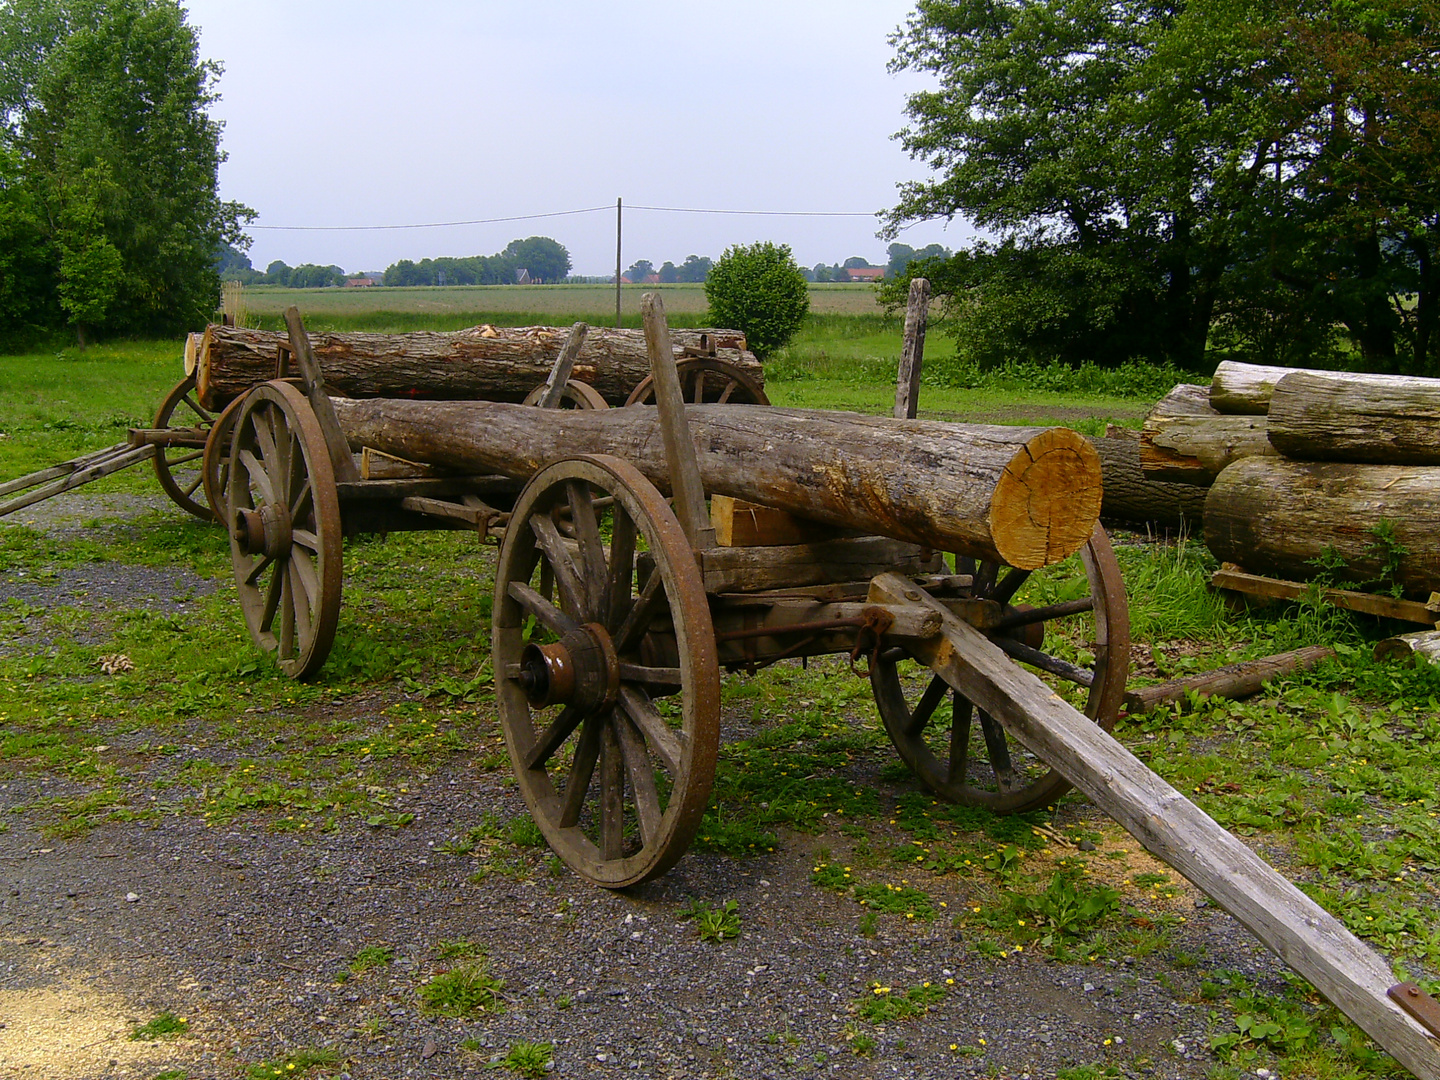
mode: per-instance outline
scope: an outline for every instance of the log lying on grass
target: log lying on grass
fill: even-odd
[[[1180,702],[1181,711],[1187,711],[1191,692],[1201,698],[1214,696],[1229,699],[1239,699],[1259,692],[1266,682],[1300,671],[1308,670],[1335,656],[1335,649],[1317,645],[1253,660],[1234,663],[1208,672],[1125,692],[1124,703],[1127,713],[1133,716],[1150,712],[1164,705]]]
[[[330,392],[346,396],[466,400],[522,401],[527,394],[545,382],[570,328],[481,326],[455,332],[429,332],[392,335],[368,333],[310,333],[310,341]],[[205,407],[215,410],[256,384],[274,377],[277,346],[288,341],[286,334],[211,324],[196,350],[197,387]],[[650,370],[643,331],[594,327],[589,330],[570,377],[593,385],[611,405],[620,405]],[[736,364],[763,385],[763,369],[738,332],[727,330],[676,330],[670,335],[677,357],[684,348],[700,348],[702,334],[719,358]]]
[[[1104,437],[1090,439],[1101,459],[1104,488],[1101,514],[1104,518],[1136,525],[1197,531],[1202,522],[1206,492],[1203,487],[1155,480],[1142,471],[1140,452],[1140,431],[1115,428]]]
[[[1264,416],[1222,415],[1210,406],[1209,390],[1203,386],[1179,384],[1154,406],[1145,421],[1141,432],[1140,453],[1141,467],[1149,479],[1203,486],[1209,486],[1224,468],[1240,458],[1255,456],[1274,456],[1277,452],[1266,437],[1266,420]]]
[[[1400,464],[1440,465],[1440,379],[1371,374],[1328,373],[1296,370],[1285,375],[1276,385],[1268,416],[1269,440],[1282,455],[1298,459]]]
[[[1431,664],[1440,665],[1440,630],[1431,630],[1400,635],[1382,640],[1375,645],[1373,655],[1375,660],[1411,658],[1417,664]]]
[[[1085,438],[1067,429],[969,425],[745,405],[692,405],[685,408],[706,492],[770,506],[804,518],[1031,569],[1057,562],[1085,545],[1099,515],[1102,485],[1100,459]],[[501,403],[334,399],[339,422],[352,447],[368,446],[402,458],[460,469],[465,472],[527,478],[551,460],[580,454],[610,453],[627,459],[664,491],[671,481],[655,407],[597,411],[544,411]]]
[[[1440,585],[1440,467],[1297,462],[1277,457],[1251,458],[1234,463],[1221,474],[1207,496],[1204,515],[1206,544],[1219,561],[1239,563],[1252,572],[1305,581],[1316,576],[1322,555],[1333,564],[1336,579],[1378,588],[1393,581],[1408,594],[1426,596]],[[1386,573],[1386,560],[1394,561],[1393,572]]]

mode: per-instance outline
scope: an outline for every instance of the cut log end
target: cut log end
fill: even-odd
[[[1020,569],[1036,569],[1059,562],[1075,553],[1087,542],[1100,512],[1102,496],[1101,468],[1098,454],[1084,437],[1064,427],[1044,430],[1027,442],[1006,467],[990,502],[989,525],[994,546],[1006,563]]]

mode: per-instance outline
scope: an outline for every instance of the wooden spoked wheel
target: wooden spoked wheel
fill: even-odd
[[[680,360],[676,366],[684,399],[690,404],[711,403],[724,403],[769,405],[770,401],[761,387],[748,372],[729,362],[721,359],[692,357]],[[626,406],[637,404],[655,404],[653,376],[647,375],[634,389],[625,402]]]
[[[248,392],[235,420],[225,501],[233,567],[241,606],[250,635],[260,648],[272,654],[286,675],[303,679],[319,671],[333,642],[338,620],[342,583],[342,521],[333,470],[321,430],[303,393],[283,382],[269,382]]]
[[[499,557],[493,618],[493,649],[500,717],[516,777],[531,814],[558,855],[578,874],[597,885],[618,888],[653,879],[679,861],[700,824],[714,778],[718,748],[719,668],[708,603],[694,555],[675,516],[657,490],[630,463],[600,455],[557,461],[534,476],[516,503]]]
[[[1108,732],[1113,728],[1123,698],[1130,660],[1128,608],[1122,581],[1109,539],[1099,525],[1077,558],[1084,570],[1084,581],[1061,586],[1032,579],[1031,573],[989,562],[974,566],[973,596],[1003,604],[1000,625],[985,631],[993,642],[1068,698],[1078,697],[1077,687],[1084,691],[1083,712]],[[872,688],[884,726],[903,760],[931,791],[951,802],[985,807],[997,813],[1018,813],[1050,805],[1070,788],[1070,783],[1006,734],[1000,724],[899,648],[883,652],[871,668]]]
[[[228,482],[231,446],[235,421],[244,402],[243,395],[229,403],[216,417],[206,441],[202,459],[202,472],[203,488],[208,503],[219,520],[228,522],[228,513],[225,507],[225,501]]]
[[[572,379],[566,382],[559,407],[567,409],[596,410],[609,409],[609,404],[591,384]],[[537,405],[544,394],[546,386],[543,384],[530,392],[523,401],[524,405]]]
[[[203,488],[204,476],[201,463],[204,449],[198,446],[159,446],[153,461],[156,475],[162,489],[183,510],[205,521],[219,520],[206,500]],[[153,426],[157,429],[193,428],[204,434],[210,432],[215,416],[199,404],[193,372],[170,390],[157,410]]]

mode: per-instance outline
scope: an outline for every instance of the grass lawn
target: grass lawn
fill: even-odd
[[[121,525],[105,522],[67,542],[22,524],[0,522],[0,582],[56,582],[67,568],[102,562],[151,565],[219,584],[178,615],[117,611],[98,616],[81,605],[0,601],[0,777],[44,777],[57,794],[9,808],[64,839],[100,824],[183,815],[285,831],[327,831],[355,818],[377,828],[405,826],[389,795],[452,756],[488,770],[508,769],[496,722],[488,653],[493,553],[461,534],[405,534],[347,542],[345,595],[336,647],[316,683],[292,684],[250,646],[234,607],[226,539],[218,530],[169,511]],[[1214,562],[1200,543],[1159,544],[1123,535],[1119,547],[1137,648],[1135,681],[1160,680],[1313,643],[1336,645],[1339,659],[1242,702],[1215,701],[1120,722],[1117,737],[1219,822],[1263,848],[1267,859],[1410,976],[1440,979],[1440,670],[1373,662],[1369,643],[1396,628],[1310,604],[1234,613],[1205,587]],[[950,916],[965,946],[995,958],[1025,947],[1059,962],[1086,966],[1176,948],[1177,917],[1169,909],[1165,874],[1116,883],[1114,899],[1060,872],[1038,874],[1016,853],[1034,843],[1032,826],[937,806],[918,790],[899,795],[898,808],[857,793],[850,770],[869,763],[893,786],[910,782],[876,725],[867,685],[830,667],[780,665],[751,678],[726,677],[724,707],[752,718],[757,734],[725,746],[700,846],[741,858],[793,832],[826,832],[826,841],[867,852],[852,881],[820,857],[811,885],[869,900],[880,876],[904,864],[906,890],[876,893],[866,918],[940,917],[927,895],[970,873],[978,900]],[[180,342],[148,342],[0,357],[0,480],[124,439],[125,427],[141,424],[180,374]],[[1205,956],[1175,953],[1175,972],[1202,969],[1201,997],[1214,1003],[1215,1078],[1251,1075],[1258,1063],[1295,1076],[1394,1076],[1392,1069],[1303,984],[1258,989],[1240,972],[1209,970]],[[777,403],[888,412],[899,345],[899,324],[876,313],[814,315],[797,341],[772,361],[769,389]],[[1091,431],[1108,420],[1133,424],[1152,398],[946,387],[946,344],[932,334],[935,380],[921,395],[923,414],[1037,423],[1054,416]],[[336,290],[301,297],[315,325],[324,302],[375,301]],[[135,669],[99,679],[99,657],[122,652]],[[101,484],[155,490],[143,467]],[[175,765],[178,744],[202,741],[206,754]],[[385,322],[389,315],[334,309],[333,318]],[[1078,847],[1070,871],[1105,860]],[[402,290],[427,302],[453,290]],[[577,315],[554,308],[545,319],[563,325]],[[253,290],[278,308],[294,297]],[[1033,912],[1054,924],[1042,937]]]

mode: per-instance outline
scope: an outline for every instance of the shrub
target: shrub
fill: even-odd
[[[711,325],[744,332],[750,349],[762,357],[787,344],[798,330],[809,308],[808,287],[787,246],[764,241],[750,245],[729,247],[713,266],[704,284]]]

